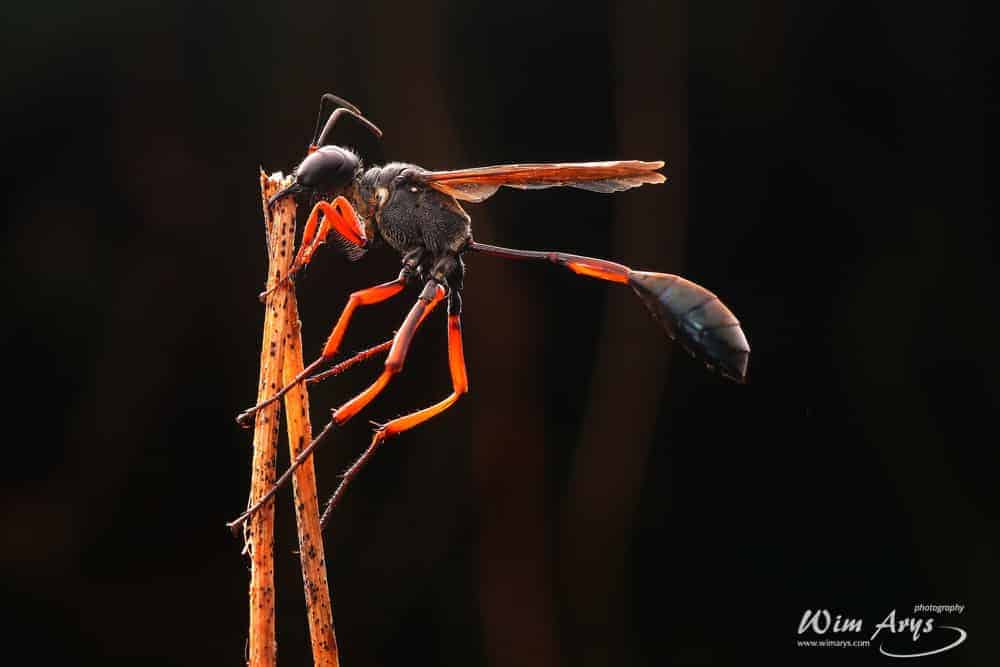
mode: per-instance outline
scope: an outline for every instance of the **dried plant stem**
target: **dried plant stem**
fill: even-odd
[[[246,525],[244,535],[251,562],[251,577],[249,595],[249,621],[248,664],[252,667],[275,667],[276,651],[274,591],[274,503],[268,503],[255,514]],[[291,288],[284,286],[268,295],[266,302],[257,401],[262,401],[275,392],[282,379],[283,334],[287,327],[287,301]],[[253,443],[254,448],[251,478],[250,506],[263,496],[274,483],[276,476],[276,445],[279,427],[280,404],[274,403],[259,411],[256,416]],[[262,172],[260,177],[269,256],[267,287],[273,286],[286,273],[291,260],[291,245],[286,238],[295,232],[286,224],[273,224],[267,203],[272,181]],[[286,199],[275,207],[280,216],[287,221],[288,207],[295,205]]]
[[[318,667],[339,667],[338,649],[332,619],[332,609],[328,585],[313,459],[310,457],[296,469],[292,481],[297,524],[300,556],[314,665]],[[303,448],[312,441],[312,432],[306,383],[301,382],[284,396],[290,455],[291,460],[295,459]],[[287,304],[287,323],[283,367],[283,382],[289,382],[303,371],[301,329],[295,296],[291,289]]]
[[[258,402],[272,396],[279,387],[296,377],[303,369],[301,330],[293,284],[289,283],[270,291],[288,271],[293,256],[295,225],[295,204],[289,198],[275,205],[272,220],[267,202],[272,195],[288,185],[288,180],[277,174],[269,177],[261,171],[260,179],[269,254],[268,280]],[[300,552],[314,664],[318,667],[340,667],[332,619],[332,611],[326,573],[313,462],[310,457],[294,471],[293,486]],[[274,543],[274,503],[268,502],[246,524],[245,536],[251,557],[249,667],[270,667],[276,664],[273,549]],[[275,465],[280,403],[274,402],[256,414],[250,506],[263,497],[275,482]],[[307,391],[303,381],[284,396],[290,455],[293,460],[312,438]]]

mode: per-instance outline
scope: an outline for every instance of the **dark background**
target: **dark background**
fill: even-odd
[[[894,607],[902,618],[918,602],[958,602],[969,640],[936,664],[986,664],[997,657],[997,353],[992,230],[984,202],[984,89],[974,17],[957,5],[838,3],[454,3],[426,0],[418,3],[54,3],[18,3],[5,9],[3,41],[4,342],[7,400],[0,579],[9,632],[32,649],[35,664],[240,664],[245,650],[247,565],[223,523],[244,508],[248,487],[251,436],[231,420],[255,395],[266,264],[256,169],[291,169],[304,153],[320,93],[333,90],[357,103],[386,133],[381,145],[348,123],[335,136],[375,163],[398,158],[438,169],[507,162],[629,158],[666,160],[669,183],[609,197],[581,191],[504,192],[470,211],[478,241],[607,257],[641,268],[680,273],[718,293],[741,319],[753,349],[747,386],[723,382],[669,345],[629,291],[545,267],[470,256],[464,326],[472,393],[445,415],[389,443],[352,488],[325,539],[343,664],[513,665],[740,664],[759,658],[884,664],[874,649],[796,649],[796,630],[804,609],[826,608],[876,624]],[[351,266],[325,248],[299,286],[307,357],[316,353],[350,291],[395,276],[398,260],[388,251]],[[363,416],[383,419],[443,398],[449,390],[442,318],[438,313],[416,341],[404,376]],[[281,664],[307,664],[309,652],[288,493],[278,503],[278,637]],[[370,436],[360,418],[317,457],[323,497]],[[404,315],[413,294],[360,314],[346,341],[350,350],[384,338]],[[377,374],[373,363],[312,391],[314,423]]]

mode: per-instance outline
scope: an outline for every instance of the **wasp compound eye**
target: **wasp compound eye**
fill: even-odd
[[[338,146],[323,146],[306,157],[296,170],[295,174],[298,183],[305,187],[316,189],[325,190],[346,186],[353,180],[360,167],[361,162],[359,157],[350,151]]]

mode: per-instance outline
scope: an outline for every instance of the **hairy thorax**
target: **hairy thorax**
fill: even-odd
[[[454,198],[427,186],[420,179],[423,169],[415,165],[403,163],[392,163],[368,169],[361,178],[358,193],[358,211],[366,221],[372,221],[379,237],[403,255],[417,248],[424,248],[434,257],[459,254],[471,237],[470,218]]]

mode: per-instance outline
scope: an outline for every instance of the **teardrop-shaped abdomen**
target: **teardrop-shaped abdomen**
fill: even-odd
[[[745,381],[750,347],[737,319],[715,294],[690,281],[675,275],[638,271],[629,271],[629,283],[670,337],[679,341],[690,354],[727,377],[741,383]]]

